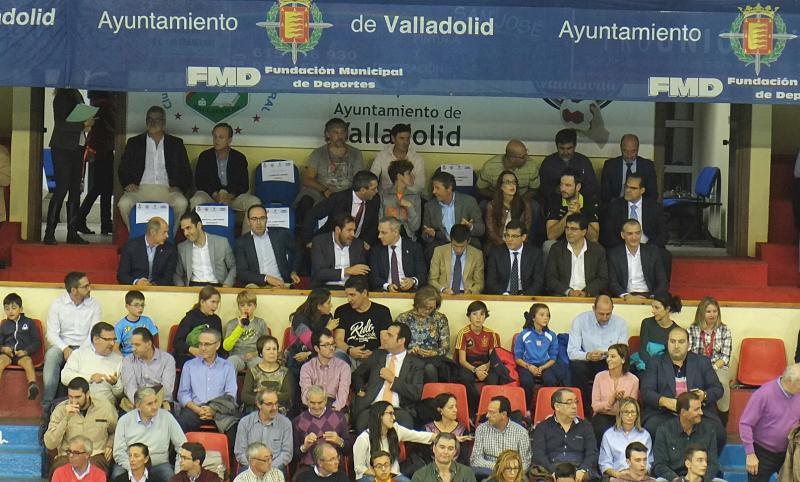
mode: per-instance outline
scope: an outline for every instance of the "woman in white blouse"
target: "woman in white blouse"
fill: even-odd
[[[392,474],[397,474],[393,479],[397,482],[410,482],[410,478],[400,473],[399,459],[401,442],[412,442],[430,444],[435,436],[435,433],[410,430],[400,425],[395,422],[394,408],[388,401],[377,401],[370,408],[368,429],[357,437],[353,446],[353,458],[356,482],[371,482],[375,479],[373,470],[370,466],[370,455],[373,451],[384,450],[390,454],[392,462]]]

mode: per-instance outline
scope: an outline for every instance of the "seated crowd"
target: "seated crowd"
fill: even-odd
[[[464,327],[458,331],[451,358],[450,320],[440,311],[441,292],[428,285],[416,291],[412,309],[393,317],[388,308],[370,300],[368,276],[351,276],[344,283],[347,302],[333,310],[330,289],[315,287],[290,319],[289,344],[281,350],[266,321],[256,315],[257,297],[247,289],[237,294],[238,316],[224,325],[217,314],[221,294],[212,285],[201,288],[196,305],[181,319],[169,351],[158,349],[158,325],[144,314],[145,295],[133,289],[124,296],[127,314],[114,325],[104,322],[86,274],[74,271],[65,277],[65,294],[53,301],[48,316],[42,404],[48,421],[43,444],[53,452],[52,480],[199,480],[218,480],[213,473],[227,457],[238,481],[282,480],[293,472],[300,482],[317,478],[437,481],[447,477],[470,481],[501,477],[513,481],[526,474],[580,481],[592,480],[713,479],[719,471],[718,456],[727,441],[723,421],[727,415],[731,331],[722,323],[719,302],[704,298],[688,331],[669,317],[682,308],[678,297],[658,296],[652,301],[652,317],[642,320],[640,352],[629,352],[627,322],[615,314],[612,297],[598,294],[591,310],[575,316],[566,340],[549,329],[550,309],[543,303],[533,303],[509,351],[500,346],[498,334],[485,325],[490,310],[482,300],[469,303]],[[742,418],[742,438],[755,480],[766,480],[782,466],[789,431],[800,418],[800,365],[790,365],[782,377],[758,390]],[[35,330],[10,329],[34,324],[24,313],[20,295],[5,295],[0,358],[2,369],[14,362],[31,371],[30,356],[42,343]],[[524,413],[506,390],[477,406],[481,385],[520,385],[528,407],[542,407],[535,401],[540,387],[557,386],[547,397],[551,415]],[[221,433],[228,446],[211,450],[186,435],[200,430]],[[422,399],[423,385],[434,381],[463,385],[463,391]],[[40,390],[30,375],[28,397],[35,400]],[[66,399],[57,398],[60,385],[66,386]]]
[[[298,482],[325,480],[444,482],[551,480],[556,482],[673,480],[712,481],[718,474],[730,396],[732,337],[715,298],[703,299],[688,330],[670,318],[682,308],[679,298],[668,295],[671,260],[652,161],[638,157],[639,140],[631,133],[621,137],[621,156],[605,161],[599,182],[589,159],[577,152],[574,129],[556,134],[557,151],[536,167],[522,142],[510,140],[505,153],[488,160],[477,177],[477,198],[458,190],[454,175],[438,168],[427,185],[423,159],[410,144],[410,125],[396,124],[389,144],[366,171],[361,152],[347,144],[347,123],[333,118],[325,126],[326,144],[313,151],[303,171],[296,203],[296,237],[288,228],[268,227],[268,211],[248,190],[247,159],[231,146],[233,131],[226,123],[213,127],[214,146],[199,157],[192,196],[191,170],[182,140],[165,133],[165,111],[155,106],[147,112],[147,132],[129,140],[118,171],[125,192],[118,204],[124,222],[137,201],[162,201],[173,207],[184,241],[172,244],[168,220],[151,217],[144,236],[128,240],[122,249],[117,276],[121,284],[200,286],[198,301],[184,316],[167,351],[158,348],[158,324],[143,314],[146,296],[136,289],[125,294],[126,315],[114,325],[105,322],[86,274],[74,271],[65,276],[65,293],[53,302],[47,317],[42,405],[48,421],[43,444],[54,453],[51,480],[190,481],[283,482],[291,473]],[[759,389],[743,417],[741,434],[753,480],[766,480],[781,467],[791,428],[800,418],[800,365],[791,365],[781,378]],[[567,335],[551,331],[549,306],[534,302],[509,350],[502,348],[498,334],[485,325],[490,312],[485,302],[473,300],[452,344],[449,319],[440,311],[444,294],[591,296],[593,309],[576,316]],[[0,372],[14,362],[25,370],[30,400],[40,396],[30,355],[43,345],[22,307],[22,298],[12,292],[3,299],[6,318],[0,326]],[[307,272],[313,289],[291,317],[288,344],[282,348],[266,320],[256,316],[258,288],[295,288]],[[214,201],[244,214],[242,233],[232,246],[225,238],[207,232],[194,206]],[[642,320],[638,353],[628,349],[628,323],[614,312],[613,297],[651,299],[652,316]],[[541,387],[558,387],[547,397],[551,414],[534,425],[508,390],[481,403],[481,390],[493,385],[518,385],[531,408]],[[370,300],[370,291],[414,293],[413,307],[395,317],[387,307]],[[222,325],[218,286],[246,288],[237,295],[238,316]],[[212,448],[186,436],[199,431],[223,433],[228,446]],[[423,399],[423,385],[436,382],[454,383],[464,390]],[[333,309],[330,290],[344,290],[348,302]]]

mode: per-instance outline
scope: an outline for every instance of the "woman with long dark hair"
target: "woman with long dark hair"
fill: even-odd
[[[548,328],[550,320],[550,311],[548,305],[541,303],[534,303],[528,312],[524,313],[525,322],[522,330],[516,338],[513,349],[516,360],[521,385],[525,391],[527,400],[532,400],[535,379],[541,379],[543,386],[564,386],[564,381],[566,377],[566,367],[561,364],[557,363],[559,344],[556,333]]]
[[[289,317],[291,324],[291,329],[286,349],[287,365],[294,373],[298,380],[301,365],[314,354],[311,340],[313,333],[317,332],[324,328],[330,329],[332,333],[338,326],[338,319],[332,319],[331,291],[326,288],[313,288],[303,303]]]
[[[596,440],[600,441],[607,428],[613,426],[620,408],[620,401],[625,398],[638,398],[639,379],[629,371],[629,347],[625,344],[614,344],[608,347],[606,361],[608,369],[600,372],[596,375],[592,387],[592,399],[591,404],[593,412],[591,420],[596,436]]]
[[[400,455],[400,442],[413,442],[425,444],[430,444],[436,434],[411,430],[396,423],[393,406],[388,402],[380,400],[371,405],[369,409],[369,420],[368,429],[358,436],[353,446],[353,458],[356,482],[370,482],[375,479],[373,470],[370,466],[370,453],[380,450],[384,450],[390,454],[392,463],[392,474],[399,474],[392,479],[398,482],[410,482],[410,478],[400,473],[399,459]]]
[[[504,170],[498,177],[493,199],[486,206],[486,231],[488,240],[487,247],[504,245],[503,234],[507,223],[511,220],[518,220],[527,228],[527,232],[531,235],[533,216],[530,204],[524,200],[518,191],[518,179],[512,170]]]
[[[173,344],[174,355],[177,367],[182,367],[185,362],[193,357],[198,355],[199,349],[197,345],[200,332],[206,328],[212,328],[222,334],[222,325],[220,317],[216,313],[220,303],[220,293],[214,286],[205,286],[199,291],[198,301],[179,323]],[[221,343],[217,354],[224,357],[226,355]]]

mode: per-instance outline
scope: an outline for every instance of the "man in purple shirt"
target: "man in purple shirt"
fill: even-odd
[[[347,405],[351,381],[351,367],[341,359],[335,357],[336,347],[335,339],[331,331],[326,328],[312,334],[312,344],[318,355],[301,366],[299,381],[302,402],[308,406],[307,393],[310,387],[314,385],[320,385],[324,388],[334,410],[342,411]]]
[[[221,342],[221,334],[213,328],[205,328],[198,337],[199,355],[185,363],[182,370],[178,394],[178,401],[182,409],[177,419],[184,432],[196,431],[205,423],[216,424],[228,437],[229,442],[235,440],[238,416],[232,416],[237,413],[236,406],[237,385],[235,369],[231,363],[217,356],[217,351]]]
[[[796,396],[800,391],[800,364],[794,364],[787,367],[781,377],[762,386],[753,393],[740,419],[739,426],[739,433],[746,452],[746,465],[749,481],[768,482],[773,473],[778,472],[783,464],[787,448],[789,431],[800,421],[800,396]]]
[[[341,452],[348,445],[349,435],[349,429],[347,420],[341,412],[333,410],[327,407],[327,400],[326,389],[319,385],[312,385],[306,392],[308,410],[297,416],[293,421],[293,436],[295,457],[299,458],[300,465],[314,465],[312,454],[314,449],[319,443],[327,442],[337,448]]]

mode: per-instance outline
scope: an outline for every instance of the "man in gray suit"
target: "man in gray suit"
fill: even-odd
[[[233,287],[236,277],[236,262],[231,246],[227,239],[221,236],[206,233],[203,228],[202,220],[195,211],[190,211],[180,217],[180,228],[187,239],[177,245],[178,261],[174,277],[175,286],[203,286],[208,285]]]
[[[470,228],[471,244],[480,249],[480,238],[485,234],[485,224],[476,200],[470,195],[454,192],[456,183],[454,176],[448,172],[440,171],[431,177],[433,198],[424,205],[422,236],[426,260],[430,263],[435,247],[450,243],[449,234],[453,224],[464,224]]]
[[[586,239],[589,220],[579,213],[574,213],[567,216],[565,222],[565,231],[566,239],[556,242],[550,250],[546,263],[545,282],[548,293],[557,296],[586,297],[595,297],[607,289],[608,281],[608,270],[605,251],[603,247]]]

